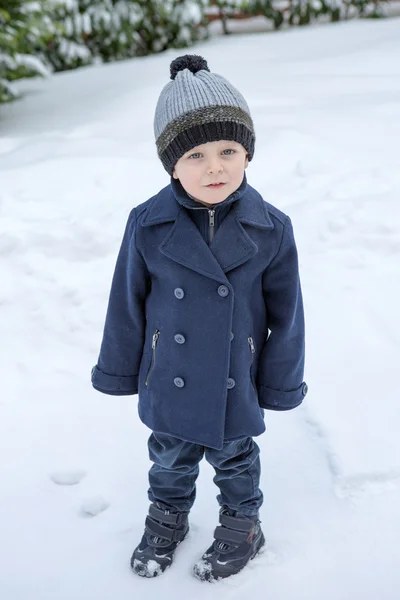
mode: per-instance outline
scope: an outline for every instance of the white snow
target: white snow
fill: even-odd
[[[161,574],[161,569],[160,564],[153,560],[150,560],[146,563],[141,562],[140,560],[134,559],[134,567],[137,571],[145,573],[145,577],[151,578],[160,574]]]
[[[86,499],[82,504],[81,510],[84,515],[89,516],[96,516],[108,509],[110,505],[106,499],[101,496],[95,496]]]
[[[85,471],[81,469],[64,469],[66,470],[57,471],[53,472],[50,476],[53,482],[59,485],[75,485],[81,482],[86,475]]]
[[[303,406],[289,413],[267,413],[267,433],[257,439],[262,449],[264,504],[261,515],[267,540],[266,550],[236,577],[210,585],[194,580],[190,570],[211,542],[218,515],[212,467],[202,462],[197,500],[190,517],[191,530],[169,570],[151,583],[130,573],[129,556],[142,535],[147,506],[147,431],[136,414],[137,397],[107,397],[90,388],[90,369],[97,360],[111,279],[127,216],[132,207],[146,200],[170,180],[156,157],[152,127],[153,113],[159,92],[169,78],[169,63],[180,51],[64,73],[45,80],[29,80],[15,84],[27,97],[1,108],[0,141],[0,365],[2,380],[0,403],[0,597],[9,600],[100,600],[142,598],[171,600],[263,597],[273,600],[398,600],[400,581],[400,393],[398,383],[400,351],[400,150],[400,19],[352,22],[296,29],[273,34],[237,35],[213,39],[190,50],[206,57],[212,70],[226,76],[243,92],[251,108],[257,131],[256,155],[248,170],[249,181],[272,203],[292,216],[299,250],[307,323],[307,380],[310,391]]]

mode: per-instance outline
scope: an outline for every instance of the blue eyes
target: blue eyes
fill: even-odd
[[[234,154],[236,151],[232,149],[226,149],[221,153],[227,156]],[[201,156],[201,153],[197,152],[195,153],[194,153],[187,158],[191,159],[189,158],[195,158],[195,159]]]

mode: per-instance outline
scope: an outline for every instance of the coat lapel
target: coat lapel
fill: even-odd
[[[168,258],[201,274],[223,283],[229,282],[225,273],[251,259],[258,252],[258,248],[241,223],[264,229],[270,229],[274,227],[263,200],[256,190],[248,186],[245,194],[236,201],[218,229],[210,246],[206,243],[198,229],[190,217],[185,208],[179,205],[168,186],[164,189],[153,199],[142,222],[143,227],[172,221],[176,221],[158,248]]]
[[[174,225],[159,247],[160,251],[166,256],[182,265],[220,282],[226,283],[227,279],[220,265],[216,259],[197,228],[184,208],[181,206]]]
[[[258,247],[252,240],[239,221],[234,205],[219,227],[209,248],[210,250],[225,273],[234,268],[242,264],[254,256],[258,251]]]

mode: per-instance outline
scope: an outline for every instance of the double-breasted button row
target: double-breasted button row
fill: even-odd
[[[222,297],[225,297],[229,295],[229,288],[224,285],[220,285],[217,290],[218,294]],[[174,294],[177,299],[182,299],[185,294],[182,288],[174,288]],[[185,384],[184,380],[180,377],[174,377],[174,383],[178,388],[182,388]],[[181,334],[175,334],[174,338],[177,343],[182,344],[186,342],[185,336]],[[232,389],[235,385],[235,380],[232,378],[228,378],[227,383],[228,389]],[[231,342],[234,336],[233,332],[231,332],[230,336]]]
[[[185,383],[183,379],[180,377],[175,377],[174,380],[174,384],[179,388],[180,388],[184,387]],[[228,378],[227,383],[227,388],[229,389],[233,389],[231,388],[235,387],[235,380],[232,378]]]
[[[227,297],[229,294],[229,289],[228,287],[224,285],[220,285],[217,290],[218,294],[222,297]],[[181,299],[183,298],[185,294],[182,288],[175,288],[174,290],[174,294],[176,298]]]

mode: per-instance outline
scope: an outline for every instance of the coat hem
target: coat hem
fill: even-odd
[[[229,442],[236,441],[242,439],[257,437],[266,431],[265,425],[263,430],[258,433],[238,435],[238,436],[227,438],[220,438],[221,443],[218,446],[198,440],[192,437],[181,434],[179,434],[169,431],[154,429],[147,424],[143,419],[139,411],[139,416],[142,422],[153,432],[157,434],[158,433],[176,438],[183,441],[196,444],[201,446],[218,450],[222,450],[224,442]]]
[[[163,431],[149,427],[154,433],[160,433],[164,435],[168,435],[179,439],[183,441],[196,444],[205,447],[214,448],[212,449],[220,450],[223,448],[223,444],[224,440],[222,440],[220,445],[216,446],[209,443],[207,444],[203,441],[198,440],[189,436],[183,436],[182,434],[178,434],[171,431]],[[143,421],[145,425],[146,423]]]

